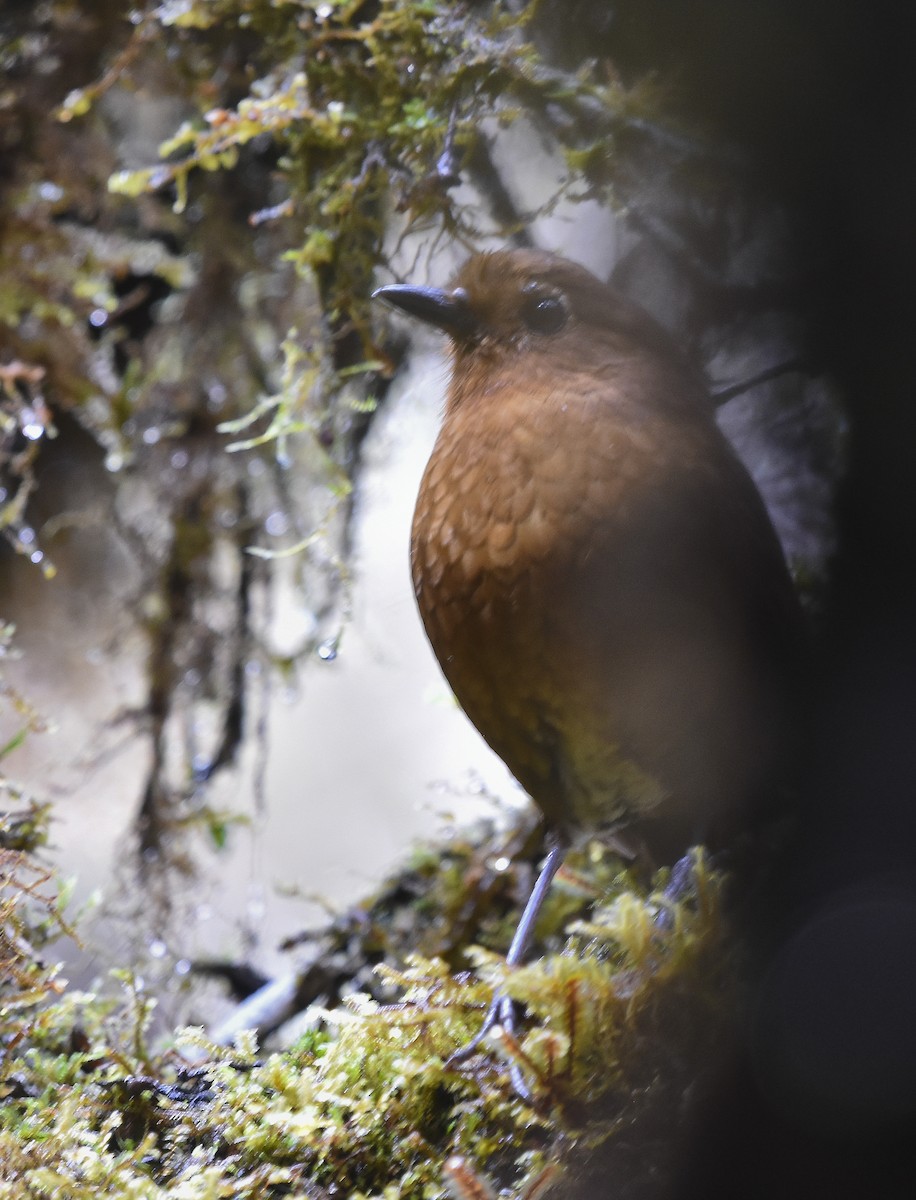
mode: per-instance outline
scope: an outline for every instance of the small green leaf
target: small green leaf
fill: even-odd
[[[133,171],[120,171],[113,174],[108,181],[108,190],[113,193],[136,197],[149,190],[152,178],[157,168],[146,168]]]
[[[28,730],[24,728],[19,731],[0,748],[0,760],[21,746],[24,742],[27,735]]]

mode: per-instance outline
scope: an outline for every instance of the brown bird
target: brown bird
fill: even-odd
[[[469,718],[539,806],[556,839],[507,958],[518,963],[530,938],[536,913],[569,841],[579,835],[623,831],[665,863],[698,841],[723,841],[746,824],[753,802],[771,786],[781,749],[784,690],[800,645],[801,614],[779,541],[752,479],[719,429],[705,379],[651,316],[574,263],[537,251],[502,251],[474,256],[462,267],[449,290],[391,284],[374,295],[445,331],[452,340],[452,368],[442,428],[423,478],[412,525],[412,572],[420,614],[443,672]],[[489,1021],[512,1016],[498,1001]]]

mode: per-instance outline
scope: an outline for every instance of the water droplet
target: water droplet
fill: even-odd
[[[333,12],[333,5],[329,3],[323,3],[316,6],[315,13],[319,21],[327,21]]]
[[[322,642],[317,648],[317,656],[323,661],[330,662],[335,660],[338,654],[337,638],[329,638]]]
[[[118,451],[112,451],[105,457],[105,468],[110,472],[115,473],[121,470],[124,465],[124,455]]]
[[[209,775],[213,765],[209,756],[199,752],[192,757],[192,769],[197,780],[205,780]]]
[[[35,441],[41,438],[45,432],[44,426],[27,410],[22,415],[23,421],[21,428],[23,434],[28,440]],[[27,419],[30,415],[32,419]]]
[[[145,445],[154,445],[158,443],[161,438],[161,432],[155,425],[143,430],[142,439]]]
[[[30,556],[30,560],[33,564],[37,564],[41,562],[44,558],[44,554],[41,550],[37,550],[32,552]]]
[[[36,537],[34,529],[24,525],[18,532],[18,539],[21,544],[25,546],[30,545],[34,542]]]
[[[227,390],[224,384],[218,380],[212,380],[207,384],[206,389],[208,401],[208,409],[212,412],[219,411],[225,404],[227,397]]]
[[[51,181],[43,181],[37,189],[42,200],[53,203],[60,200],[64,194],[63,188]]]
[[[194,915],[197,920],[202,922],[212,920],[213,913],[212,906],[207,903],[201,903],[195,908]]]
[[[269,514],[265,521],[265,529],[268,534],[272,536],[281,536],[287,532],[289,528],[289,521],[286,513],[281,510],[276,510]]]
[[[185,958],[183,958],[176,961],[174,965],[174,973],[179,976],[187,976],[191,970],[191,961]]]
[[[177,470],[183,469],[189,463],[189,456],[187,451],[180,449],[173,452],[170,459],[171,466]]]
[[[100,328],[106,325],[109,319],[109,314],[105,308],[100,307],[95,309],[90,313],[89,322],[93,327]]]
[[[267,909],[266,903],[262,889],[257,889],[248,901],[247,908],[247,913],[250,919],[254,921],[260,921],[265,916]]]
[[[162,939],[153,939],[149,942],[148,951],[151,957],[157,959],[164,958],[167,952],[167,945]]]

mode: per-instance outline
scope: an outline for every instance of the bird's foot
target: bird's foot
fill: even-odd
[[[451,1055],[446,1064],[451,1067],[462,1063],[472,1056],[485,1038],[497,1027],[502,1029],[508,1048],[516,1053],[510,1063],[510,1074],[515,1092],[526,1102],[532,1101],[532,1094],[525,1081],[519,1064],[521,1057],[515,1033],[515,1009],[510,996],[496,993],[481,1029],[468,1045]],[[562,863],[566,847],[558,838],[554,838],[533,890],[527,902],[506,958],[506,966],[513,967],[522,962],[532,937],[535,923],[554,876]]]
[[[466,1045],[452,1054],[446,1062],[446,1066],[451,1067],[464,1063],[477,1052],[478,1048],[494,1028],[500,1027],[513,1037],[515,1032],[515,1018],[514,1005],[508,996],[497,994],[493,1000],[480,1030]]]
[[[497,1029],[501,1031],[504,1040],[511,1046],[517,1046],[515,1005],[509,996],[498,993],[494,998],[481,1028],[467,1044],[452,1054],[446,1061],[446,1067],[452,1068],[462,1065],[476,1053],[483,1042]],[[509,1068],[513,1088],[520,1099],[529,1103],[534,1099],[531,1090],[526,1082],[519,1063],[512,1059]]]

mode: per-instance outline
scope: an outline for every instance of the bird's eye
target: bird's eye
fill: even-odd
[[[545,291],[539,284],[528,284],[524,289],[524,295],[521,312],[522,318],[529,329],[540,334],[555,334],[565,326],[569,317],[569,311],[565,300],[560,293]]]

